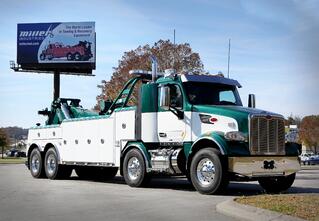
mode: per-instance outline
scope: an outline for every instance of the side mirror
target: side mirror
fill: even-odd
[[[166,86],[167,87],[164,86],[160,87],[160,99],[159,106],[164,110],[169,110],[170,108],[170,88]]]
[[[248,107],[253,108],[257,107],[256,106],[256,101],[255,94],[249,94],[248,101]]]

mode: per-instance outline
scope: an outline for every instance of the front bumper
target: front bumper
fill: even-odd
[[[256,156],[252,157],[229,157],[228,159],[229,171],[243,176],[250,177],[278,176],[286,176],[296,172],[301,169],[299,160],[297,156]]]

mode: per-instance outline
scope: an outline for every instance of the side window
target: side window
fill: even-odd
[[[183,99],[181,91],[178,85],[170,85],[170,105],[175,108],[180,109],[184,108],[183,107]]]
[[[219,101],[221,102],[225,101],[224,102],[236,103],[236,99],[234,95],[233,91],[221,91],[219,95]]]

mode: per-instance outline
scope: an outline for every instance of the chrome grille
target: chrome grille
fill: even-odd
[[[284,119],[278,117],[270,116],[253,116],[250,120],[250,150],[251,154],[256,155],[285,155],[285,140],[284,123]]]

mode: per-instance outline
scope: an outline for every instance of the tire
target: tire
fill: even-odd
[[[40,56],[40,60],[43,60],[41,61],[45,60],[46,57],[45,54],[41,53]]]
[[[73,55],[70,53],[69,52],[66,56],[68,61],[70,61],[74,59]]]
[[[191,162],[190,171],[191,182],[197,191],[203,194],[213,194],[221,192],[228,187],[227,166],[226,161],[222,159],[222,157],[219,151],[213,148],[206,148],[198,151],[194,156]]]
[[[68,166],[58,164],[58,159],[57,154],[54,148],[50,148],[46,153],[45,158],[44,165],[46,176],[50,179],[65,179],[69,178],[72,172],[72,168]]]
[[[140,151],[136,149],[131,149],[125,156],[123,164],[123,173],[124,179],[127,184],[132,187],[142,187],[147,185],[150,180],[150,178],[146,171],[146,166],[144,158]]]
[[[287,176],[275,177],[267,177],[258,179],[258,181],[261,187],[268,193],[279,193],[286,190],[291,187],[295,179],[295,173],[292,174]]]
[[[76,52],[74,55],[74,60],[79,61],[82,59],[82,55],[81,57],[80,53]]]
[[[35,148],[37,149],[33,149],[30,155],[29,161],[30,165],[30,169],[31,175],[35,178],[44,178],[45,176],[44,168],[43,164],[43,160],[40,152],[39,149]]]

